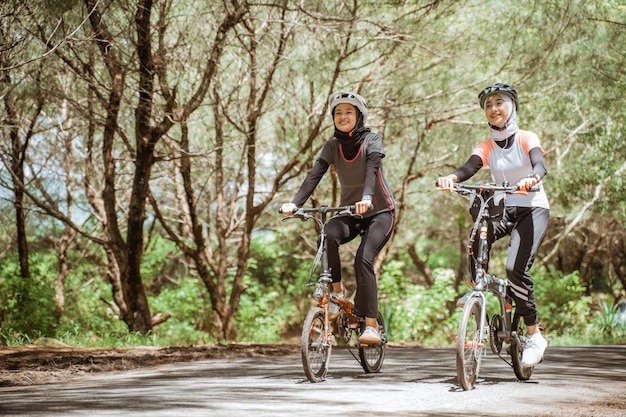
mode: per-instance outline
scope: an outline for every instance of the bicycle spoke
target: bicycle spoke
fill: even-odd
[[[480,299],[476,297],[472,297],[467,302],[464,308],[459,328],[457,346],[457,374],[459,382],[464,390],[472,389],[479,374],[480,364],[485,344],[482,337],[480,329],[481,305]]]
[[[332,348],[331,339],[326,339],[324,324],[324,310],[316,306],[308,312],[303,329],[301,344],[301,353],[304,371],[310,382],[319,382],[324,380],[327,372]]]

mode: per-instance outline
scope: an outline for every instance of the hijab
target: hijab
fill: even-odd
[[[357,154],[360,148],[360,145],[366,133],[371,131],[371,129],[364,126],[362,114],[359,109],[355,107],[357,114],[357,119],[354,128],[349,132],[344,132],[340,130],[335,126],[334,137],[337,138],[342,149],[344,156],[348,159],[353,159]],[[333,110],[333,116],[334,114],[334,108]]]
[[[489,123],[489,125],[491,132],[491,136],[494,141],[500,142],[508,139],[514,136],[519,130],[516,121],[516,113],[515,106],[511,97],[507,94],[500,94],[505,104],[508,108],[509,112],[509,117],[503,126],[495,126]]]
[[[363,134],[372,130],[367,128],[363,125],[363,118],[362,114],[359,109],[355,107],[357,114],[357,119],[354,128],[349,132],[344,132],[340,130],[335,126],[334,137],[337,138],[342,145],[348,145],[358,143],[362,140]],[[333,113],[334,115],[334,108]]]

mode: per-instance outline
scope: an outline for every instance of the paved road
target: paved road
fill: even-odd
[[[388,348],[382,373],[366,375],[346,349],[334,350],[327,382],[313,384],[305,380],[299,355],[228,360],[209,360],[120,373],[101,373],[60,384],[0,388],[0,416],[182,416],[186,417],[203,416],[291,416],[395,416],[580,416],[613,417],[626,415],[626,346],[549,348],[544,363],[538,366],[530,381],[523,383],[517,382],[511,367],[489,352],[484,359],[479,382],[473,391],[462,391],[456,382],[454,349]]]

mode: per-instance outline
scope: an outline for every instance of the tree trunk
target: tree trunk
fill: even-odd
[[[24,201],[24,164],[25,154],[28,147],[28,140],[31,133],[28,133],[23,144],[19,136],[20,126],[18,120],[15,98],[12,87],[10,88],[11,81],[9,71],[3,71],[2,83],[7,85],[7,93],[5,93],[4,98],[10,137],[11,151],[9,156],[10,160],[4,162],[11,175],[13,186],[14,201],[17,241],[20,269],[21,277],[27,279],[31,277],[29,265],[29,254],[26,227],[26,219]],[[41,110],[41,104],[39,104],[39,109],[33,117],[35,121]]]

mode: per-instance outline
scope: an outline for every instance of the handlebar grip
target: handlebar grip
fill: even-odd
[[[348,206],[349,211],[353,213],[356,211],[356,205],[352,205]],[[368,207],[368,211],[373,209],[374,207],[373,203],[370,203]]]

